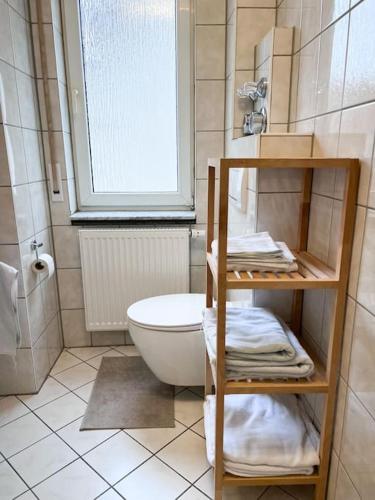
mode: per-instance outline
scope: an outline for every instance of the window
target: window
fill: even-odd
[[[81,208],[177,209],[190,208],[192,204],[192,170],[191,166],[192,122],[191,100],[192,85],[190,39],[190,0],[64,0],[65,37],[72,117],[73,143]]]

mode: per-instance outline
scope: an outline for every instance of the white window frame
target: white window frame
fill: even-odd
[[[131,193],[95,193],[93,188],[88,133],[87,111],[86,98],[84,88],[84,79],[79,8],[78,0],[63,0],[62,5],[64,33],[65,53],[67,68],[67,80],[71,117],[72,137],[76,179],[78,186],[78,203],[81,210],[191,210],[194,204],[193,195],[193,97],[192,26],[192,15],[191,0],[176,0],[177,32],[176,40],[177,50],[176,64],[177,70],[177,105],[178,153],[178,183],[177,192]],[[145,133],[144,140],[147,145],[147,124],[145,124]]]

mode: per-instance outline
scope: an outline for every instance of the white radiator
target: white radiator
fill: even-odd
[[[88,331],[113,330],[122,330],[127,328],[127,308],[133,303],[143,298],[172,293],[189,293],[189,231],[186,227],[176,229],[140,229],[80,230],[79,234],[83,281],[86,327]]]

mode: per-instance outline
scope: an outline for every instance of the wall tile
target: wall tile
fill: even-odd
[[[15,70],[7,64],[0,60],[0,79],[2,86],[3,95],[1,97],[3,101],[0,108],[0,118],[3,123],[17,126],[21,125],[17,91],[16,76]]]
[[[332,215],[333,203],[332,199],[313,194],[311,198],[309,231],[308,242],[308,251],[310,252],[324,262],[327,262],[329,249],[329,241]]]
[[[275,24],[275,20],[276,18],[274,9],[251,9],[241,8],[237,10],[237,31],[236,54],[236,69],[247,70],[254,69],[255,59],[255,47],[259,42]],[[256,24],[254,21],[256,18]]]
[[[80,269],[59,269],[58,272],[58,278],[61,309],[82,309],[84,306],[83,299],[82,278],[82,274]]]
[[[32,76],[34,75],[34,65],[31,41],[31,31],[30,24],[24,20],[21,16],[12,9],[10,9],[10,19],[11,25],[14,56],[14,63],[16,68]]]
[[[225,129],[234,127],[242,129],[245,114],[253,111],[254,107],[250,100],[248,99],[239,98],[236,94],[237,89],[243,86],[244,83],[248,81],[254,81],[254,71],[235,70],[234,80],[230,79],[229,83],[233,83],[233,85],[227,85],[227,93],[226,100],[227,98],[226,123]],[[233,111],[231,117],[231,105],[233,105]]]
[[[196,201],[195,205],[196,217],[196,221],[199,225],[207,222],[207,200],[208,180],[196,180]],[[215,223],[218,219],[218,209],[219,189],[219,185],[217,180],[215,186]]]
[[[347,391],[347,385],[344,380],[340,378],[338,388],[336,407],[336,412],[335,416],[334,427],[333,446],[336,451],[339,452],[341,447],[342,433],[346,405]]]
[[[323,0],[322,3],[322,25],[321,23],[322,28],[326,27],[332,22],[333,22],[349,9],[350,4],[350,0]]]
[[[225,0],[196,0],[196,24],[225,24],[226,16],[225,17],[226,4]]]
[[[55,317],[46,328],[47,342],[49,364],[51,368],[59,356],[61,352],[63,347],[59,315],[56,315]]]
[[[30,184],[30,191],[32,206],[33,217],[35,232],[37,233],[48,227],[50,224],[50,219],[48,199],[46,183],[45,180],[41,182],[37,182]]]
[[[358,287],[357,300],[373,314],[375,314],[375,261],[374,257],[375,253],[375,210],[368,210],[366,220],[361,263],[359,276]]]
[[[28,0],[8,0],[9,5],[13,7],[22,17],[28,21],[30,21],[29,3]]]
[[[206,266],[190,266],[190,287],[191,293],[205,293],[206,285]]]
[[[222,158],[224,155],[224,138],[222,132],[196,132],[196,179],[207,179],[207,162],[208,158]]]
[[[81,265],[80,260],[80,256],[78,236],[78,228],[71,226],[55,226],[53,229],[53,233],[55,245],[56,258],[57,268],[80,268]]]
[[[42,293],[43,307],[46,325],[50,322],[56,315],[59,309],[58,302],[57,294],[57,290],[56,275],[51,276],[53,277],[46,278],[42,281],[40,286]]]
[[[350,479],[342,464],[340,463],[338,464],[337,483],[335,500],[360,500],[360,497],[355,489],[353,484]]]
[[[32,202],[31,197],[30,188],[28,184],[23,184],[25,185],[16,186],[12,188],[14,208],[17,226],[18,240],[21,242],[28,238],[32,236],[34,232],[34,227],[32,213]]]
[[[19,71],[16,71],[16,75],[18,92],[19,105],[20,109],[21,121],[23,127],[33,129],[35,130],[40,129],[40,125],[39,110],[36,86],[35,81],[30,77]]]
[[[336,451],[332,451],[330,466],[329,473],[328,487],[327,494],[327,500],[334,500],[335,496],[336,488],[337,473],[338,465],[338,458],[335,452]]]
[[[291,77],[291,71],[292,59],[288,56],[278,56],[273,57],[272,72],[272,111],[269,118],[271,123],[287,123],[289,118],[289,97]]]
[[[40,286],[37,286],[28,296],[26,299],[27,307],[27,311],[29,320],[31,337],[31,341],[32,345],[34,345],[42,333],[46,325],[46,321],[43,303],[42,290]]]
[[[344,94],[344,106],[348,106],[372,100],[375,98],[375,68],[373,63],[375,56],[375,44],[372,43],[373,37],[373,25],[372,20],[375,15],[375,3],[371,0],[365,0],[358,5],[350,14],[350,24],[348,52]]]
[[[84,313],[84,309],[78,310],[62,310],[61,313],[63,330],[64,340],[64,344],[66,347],[70,347],[91,346],[91,337],[90,333],[86,329],[85,324]]]
[[[18,245],[12,245],[8,244],[6,245],[0,245],[0,261],[1,261],[13,267],[19,271],[18,282],[18,297],[24,297],[24,289],[21,269],[20,248]]]
[[[91,332],[92,344],[94,346],[99,346],[120,345],[125,345],[125,337],[124,332],[118,331],[113,331],[109,332]]]
[[[44,165],[43,153],[42,144],[41,133],[36,131],[27,129],[23,129],[22,132],[23,136],[23,140],[26,160],[27,172],[29,182],[34,182],[44,180],[46,177]]]
[[[317,91],[317,114],[321,114],[341,108],[342,102],[347,45],[349,21],[347,15],[337,22],[321,35],[320,40],[319,69]]]
[[[345,382],[348,381],[351,353],[354,321],[356,304],[353,299],[348,296],[347,300],[345,321],[343,343],[342,352],[341,371],[341,375]]]
[[[34,364],[35,377],[36,387],[38,391],[48,374],[50,367],[48,352],[47,336],[45,331],[40,337],[32,349],[33,358]]]
[[[301,28],[302,10],[302,0],[284,0],[278,8],[277,11],[277,26],[284,27],[293,27],[294,31],[293,50],[296,51],[300,48]]]
[[[317,77],[318,64],[319,46],[319,39],[315,39],[301,50],[300,55],[299,77],[298,84],[297,106],[296,119],[301,120],[314,116],[316,112],[316,99]],[[307,100],[306,96],[310,96]]]
[[[357,296],[357,290],[359,274],[360,264],[361,264],[362,248],[365,227],[366,215],[366,208],[357,206],[354,235],[352,253],[350,271],[349,279],[348,292],[351,297],[356,298]]]
[[[226,76],[230,75],[235,71],[236,63],[236,20],[237,18],[236,13],[236,9],[234,9],[227,23],[226,28]]]
[[[349,385],[353,391],[366,407],[375,419],[375,367],[373,362],[375,354],[375,317],[359,305],[357,305],[354,324],[355,335],[353,337],[351,360],[349,372]]]
[[[334,199],[332,213],[332,218],[330,234],[329,246],[328,259],[327,263],[331,268],[336,269],[337,262],[338,256],[338,252],[340,244],[341,232],[341,223],[343,208],[343,202]]]
[[[274,55],[291,55],[293,50],[293,39],[294,29],[281,27],[277,27],[274,31],[273,50]]]
[[[372,498],[375,485],[375,422],[371,416],[349,389],[345,418],[340,459],[350,477],[352,482],[359,494],[359,498],[368,499]]]
[[[0,58],[12,65],[14,61],[12,46],[12,44],[8,42],[11,40],[11,36],[10,17],[9,13],[10,9],[5,0],[1,0],[0,3]]]
[[[0,395],[5,395],[19,393],[27,394],[35,392],[35,377],[34,373],[32,353],[31,349],[17,349],[16,358],[14,359],[9,356],[0,356]]]
[[[13,205],[12,191],[11,188],[5,187],[0,187],[0,225],[1,229],[0,234],[0,244],[8,244],[17,243],[18,239],[16,223]]]
[[[11,181],[9,169],[8,158],[5,135],[5,126],[0,123],[0,186],[4,187],[8,187],[11,185]]]
[[[324,303],[325,295],[324,290],[306,290],[304,293],[303,310],[302,323],[304,328],[305,328],[316,343],[316,344],[320,345],[323,318],[324,308]]]
[[[302,0],[302,6],[301,29],[301,46],[305,45],[312,40],[312,38],[318,34],[320,30],[321,18],[321,4],[322,0]]]
[[[196,131],[206,131],[204,130],[218,131],[224,129],[224,99],[225,85],[224,81],[196,81]]]
[[[225,77],[225,26],[213,26],[197,26],[195,35],[196,51],[196,79],[220,79]]]
[[[11,183],[13,185],[23,184],[28,182],[28,175],[26,161],[26,157],[24,149],[23,136],[23,130],[21,128],[4,125],[5,138],[4,153],[6,155],[7,159]]]

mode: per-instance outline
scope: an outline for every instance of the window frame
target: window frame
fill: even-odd
[[[80,23],[79,0],[62,0],[62,6],[65,54],[72,135],[73,154],[77,187],[78,206],[82,210],[191,210],[194,204],[193,191],[193,140],[194,135],[193,98],[194,81],[192,53],[193,31],[191,0],[176,0],[176,16],[177,20],[176,39],[177,52],[176,56],[177,78],[177,134],[178,140],[177,149],[178,153],[177,170],[177,192],[131,193],[95,193],[93,188],[86,101]],[[147,134],[143,140],[147,141]]]

